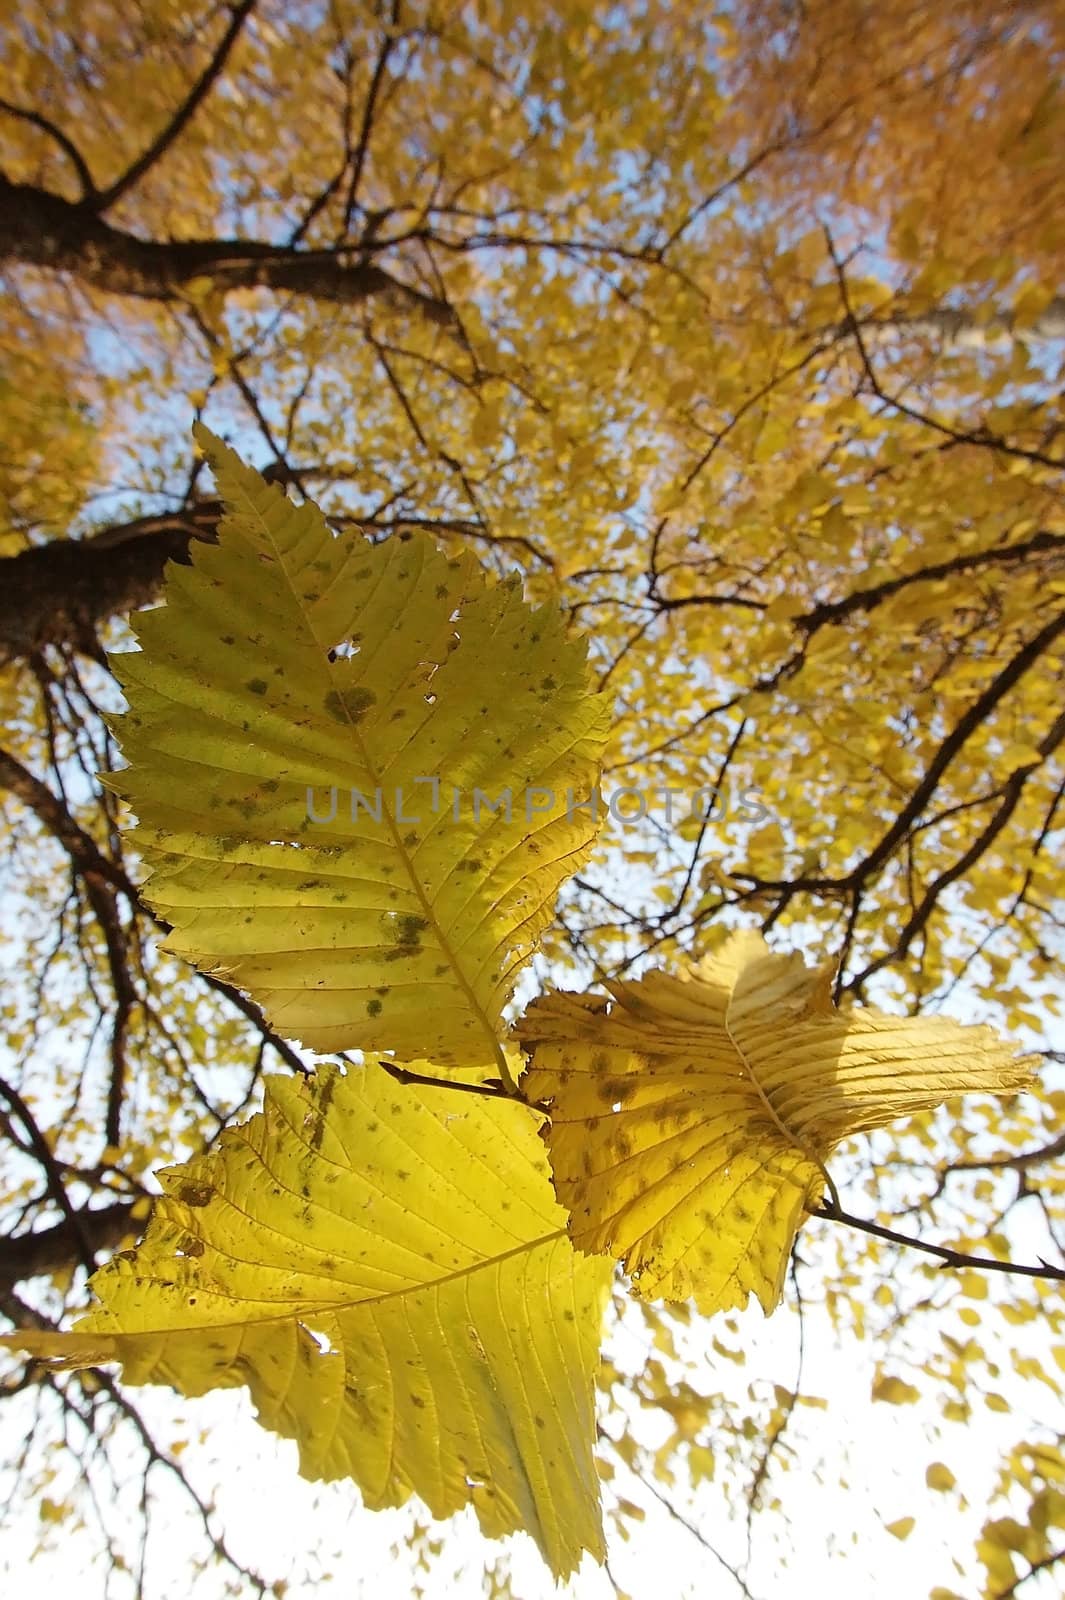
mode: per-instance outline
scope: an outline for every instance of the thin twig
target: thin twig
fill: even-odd
[[[165,127],[142,153],[113,184],[93,198],[93,209],[101,212],[108,209],[131,188],[166,152],[179,136],[224,69],[228,57],[248,16],[258,0],[241,0],[232,12],[230,23],[206,68]]]
[[[854,1216],[832,1201],[825,1201],[812,1215],[844,1224],[871,1235],[937,1257],[944,1267],[972,1268],[1053,1281],[1065,1282],[1065,1268],[1054,1266],[1040,1259],[1040,1266],[997,1260],[993,1258],[976,1256],[909,1236],[867,1219]]]

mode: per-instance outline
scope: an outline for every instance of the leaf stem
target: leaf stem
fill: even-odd
[[[377,1064],[396,1081],[406,1085],[412,1084],[476,1094],[494,1098],[514,1099],[515,1095],[505,1082],[490,1080],[479,1084],[455,1079],[443,1079],[411,1070],[377,1057]],[[346,1062],[348,1057],[342,1057]]]
[[[505,1053],[498,1039],[495,1043],[496,1062],[499,1068],[500,1078],[508,1095],[514,1098],[520,1098],[519,1090],[517,1081],[514,1077]]]

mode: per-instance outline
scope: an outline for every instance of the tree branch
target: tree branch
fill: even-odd
[[[864,338],[879,343],[905,334],[932,335],[943,339],[947,344],[965,348],[984,349],[1012,341],[1039,343],[1065,338],[1065,295],[1056,295],[1031,322],[1019,326],[1012,312],[997,313],[985,322],[980,322],[973,313],[959,308],[941,307],[913,314],[898,313],[885,316],[874,314],[858,319]],[[843,321],[824,331],[835,339],[851,332],[850,324]]]
[[[1039,1573],[1060,1562],[1065,1561],[1065,1546],[1029,1564],[1029,1570],[1004,1589],[997,1591],[992,1600],[1013,1600],[1022,1586]]]
[[[79,873],[96,875],[131,898],[136,899],[136,891],[123,870],[104,855],[90,834],[80,827],[61,800],[52,790],[6,751],[0,748],[0,787],[13,795],[35,814],[44,827],[61,843]]]
[[[116,1249],[123,1240],[138,1230],[133,1218],[134,1201],[116,1203],[95,1209],[84,1207],[75,1212],[77,1227],[68,1218],[40,1231],[0,1238],[0,1292],[6,1293],[18,1282],[81,1264],[85,1247],[94,1255],[99,1251]]]
[[[95,1266],[94,1249],[91,1239],[82,1226],[82,1213],[74,1208],[67,1192],[61,1169],[46,1138],[27,1103],[13,1086],[0,1079],[0,1094],[7,1102],[12,1116],[22,1125],[27,1143],[23,1148],[38,1161],[44,1173],[50,1196],[63,1212],[73,1257],[91,1272]],[[10,1131],[10,1121],[5,1117],[5,1124]]]
[[[1000,802],[992,816],[963,853],[928,884],[920,903],[916,905],[908,921],[889,950],[873,960],[850,980],[848,986],[859,991],[873,974],[904,956],[939,906],[943,892],[952,884],[964,876],[982,857],[1008,825],[1019,803],[1028,779],[1041,763],[1036,760],[1015,769],[1003,786]],[[1065,711],[1036,746],[1039,757],[1044,760],[1054,753],[1065,738]],[[839,969],[842,977],[843,960]]]
[[[221,509],[220,501],[205,498],[177,511],[142,516],[81,539],[57,540],[0,560],[0,663],[35,655],[48,645],[71,647],[98,659],[97,625],[114,616],[125,615],[152,601],[159,594],[168,561],[187,562],[192,539],[214,542]],[[437,533],[522,549],[549,569],[553,558],[525,535],[497,533],[467,518],[384,515],[378,511],[358,516],[339,515],[331,519],[337,527],[355,527],[372,536],[420,526]],[[299,468],[277,462],[265,469],[263,476],[280,485],[311,478],[342,478],[345,469],[326,466]]]
[[[808,875],[785,879],[762,879],[746,873],[732,874],[737,880],[748,883],[758,890],[776,890],[789,892],[843,893],[863,884],[887,861],[925,809],[947,769],[975,731],[1065,630],[1065,611],[1059,611],[1012,657],[969,707],[939,745],[923,776],[896,817],[873,848],[849,873],[837,878]]]
[[[399,27],[399,0],[394,0],[391,10],[390,29],[386,34],[376,60],[366,97],[357,141],[351,156],[351,172],[344,217],[344,233],[349,231],[365,166],[378,98],[391,54],[397,42],[397,36],[391,30]]]
[[[1065,1155],[1065,1132],[1044,1145],[1031,1150],[1008,1156],[964,1160],[952,1163],[944,1169],[944,1176],[955,1173],[991,1170],[1006,1170],[1023,1171],[1030,1167],[1054,1160]]]
[[[76,172],[84,200],[94,200],[98,193],[87,164],[73,141],[52,121],[36,111],[18,106],[0,97],[0,111],[29,123],[47,134],[65,154]]]
[[[830,256],[834,264],[845,313],[844,322],[838,326],[853,337],[865,377],[871,391],[882,404],[959,444],[967,444],[996,451],[1059,471],[1065,462],[1039,451],[1012,444],[983,427],[972,430],[959,429],[887,393],[883,388],[872,364],[860,319],[856,317],[851,303],[844,265],[837,254],[831,233],[826,227],[824,231]]]
[[[977,570],[990,565],[1010,565],[1027,561],[1031,557],[1053,552],[1065,559],[1065,536],[1048,530],[1040,530],[1029,538],[1012,545],[995,546],[985,550],[966,552],[863,589],[856,589],[839,600],[822,602],[794,619],[794,626],[808,636],[827,624],[834,624],[857,612],[869,612],[901,590],[915,583],[932,582],[964,572]]]
[[[867,1219],[860,1218],[845,1211],[831,1200],[825,1200],[812,1215],[840,1223],[887,1241],[934,1256],[946,1267],[972,1268],[1053,1281],[1065,1282],[1065,1268],[1053,1266],[1043,1261],[1037,1266],[1000,1261],[993,1258],[975,1256],[944,1246],[936,1245],[901,1233]]]
[[[209,63],[185,99],[156,138],[115,182],[93,199],[93,210],[102,212],[114,205],[166,152],[179,136],[225,68],[226,62],[246,20],[258,0],[241,0],[232,12],[230,23]]]
[[[326,303],[354,305],[375,297],[391,300],[442,326],[452,326],[455,314],[447,303],[399,280],[375,264],[347,264],[343,252],[329,250],[306,251],[264,241],[244,239],[145,240],[107,224],[87,202],[74,204],[54,194],[0,177],[0,265],[27,265],[70,274],[87,285],[109,293],[166,302],[181,302],[188,285],[195,279],[209,279],[219,292],[258,288],[301,295]]]
[[[162,933],[169,933],[169,925],[146,907],[136,887],[121,867],[104,856],[93,838],[77,823],[59,797],[5,751],[0,751],[0,784],[34,812],[40,822],[65,848],[75,870],[85,879],[91,905],[103,924],[105,935],[113,906],[112,890],[119,890],[134,909],[145,914]],[[215,976],[201,972],[200,976],[208,987],[226,998],[259,1032],[264,1040],[294,1072],[305,1074],[308,1068],[293,1047],[270,1027],[260,1007],[250,998]]]
[[[158,592],[167,560],[185,561],[191,537],[214,538],[220,510],[217,500],[174,513],[144,517],[81,540],[57,540],[0,561],[0,659],[11,660],[36,654],[46,645],[68,645],[92,655],[98,654],[95,626],[111,616],[124,614],[150,602]]]

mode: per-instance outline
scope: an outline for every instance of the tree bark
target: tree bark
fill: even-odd
[[[167,560],[186,561],[191,538],[213,539],[221,509],[217,501],[205,501],[186,511],[141,518],[83,540],[59,540],[0,561],[0,660],[10,661],[36,653],[46,644],[65,644],[97,655],[96,627],[101,621],[147,604],[160,590]]]
[[[179,300],[193,279],[209,279],[219,291],[258,288],[303,295],[315,300],[349,305],[380,296],[417,310],[436,324],[450,325],[454,314],[446,302],[396,279],[380,267],[363,262],[348,263],[334,250],[305,250],[263,241],[241,239],[145,240],[109,225],[88,202],[74,203],[34,186],[15,184],[0,176],[0,265],[21,264],[69,274],[91,286],[111,293],[161,301]]]
[[[861,320],[862,335],[866,340],[881,343],[907,333],[936,336],[947,345],[959,348],[988,348],[1011,342],[1040,343],[1065,339],[1065,296],[1056,296],[1032,322],[1018,325],[1013,313],[998,313],[982,323],[969,311],[947,307],[936,308],[920,314],[879,317],[875,314]],[[847,332],[847,323],[837,324],[839,334]]]
[[[81,1259],[80,1242],[68,1220],[64,1220],[46,1229],[0,1239],[0,1294],[10,1290],[18,1282],[78,1265]],[[121,1202],[96,1209],[84,1208],[77,1214],[81,1235],[94,1253],[117,1248],[124,1239],[138,1233],[139,1225],[132,1220],[133,1202]]]

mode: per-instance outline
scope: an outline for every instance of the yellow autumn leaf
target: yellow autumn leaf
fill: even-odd
[[[916,1403],[920,1396],[919,1390],[911,1384],[895,1376],[882,1374],[875,1379],[871,1389],[871,1400],[896,1405]]]
[[[956,1479],[950,1468],[941,1462],[932,1462],[926,1470],[925,1479],[927,1487],[938,1492],[947,1492],[955,1487]]]
[[[223,1132],[213,1150],[160,1174],[164,1188],[141,1246],[110,1261],[91,1280],[99,1305],[69,1334],[24,1332],[2,1336],[0,1343],[76,1367],[121,1362],[127,1384],[164,1383],[191,1397],[219,1387],[248,1386],[263,1425],[298,1442],[302,1475],[312,1479],[354,1478],[369,1508],[402,1505],[413,1491],[441,1519],[472,1503],[485,1535],[498,1538],[523,1528],[533,1536],[556,1576],[569,1574],[585,1549],[602,1558],[593,1394],[601,1323],[611,1277],[610,1263],[575,1253],[549,1182],[544,1154],[527,1108],[446,1089],[396,1084],[373,1062],[346,1072],[327,1066],[306,1082],[278,1076],[266,1079],[265,1112]]]
[[[1043,759],[1040,752],[1034,745],[1022,742],[1014,742],[1007,746],[1001,757],[1001,767],[1004,772],[1011,772],[1021,767],[1037,764]]]
[[[500,432],[502,409],[500,402],[489,402],[480,406],[474,414],[470,428],[470,440],[480,448],[489,448],[496,443]]]
[[[789,621],[794,617],[802,613],[803,607],[802,601],[791,595],[784,594],[777,597],[770,603],[765,612],[765,620],[773,622],[780,621]]]
[[[794,1233],[825,1192],[825,1161],[840,1141],[935,1106],[955,1094],[1018,1091],[1030,1081],[1030,1071],[991,1031],[937,1018],[896,1018],[868,1008],[841,1013],[831,1004],[832,967],[807,968],[800,954],[772,954],[759,933],[732,933],[720,950],[684,977],[655,971],[639,981],[609,984],[610,997],[556,992],[533,1003],[517,1030],[530,1059],[522,1092],[551,1111],[547,1138],[557,1194],[571,1212],[571,1235],[581,1249],[610,1252],[625,1263],[641,1296],[695,1301],[703,1313],[744,1305],[753,1292],[767,1313],[778,1304]]]
[[[216,545],[196,542],[191,567],[170,567],[165,605],[137,619],[142,650],[111,657],[130,708],[113,722],[129,767],[109,780],[138,815],[137,845],[151,871],[145,896],[172,927],[165,947],[253,994],[279,1031],[318,1050],[387,1048],[402,1060],[431,1055],[439,1068],[499,1066],[496,1040],[518,973],[552,916],[559,886],[587,856],[597,826],[576,804],[595,789],[609,705],[590,691],[584,644],[567,637],[558,607],[528,607],[516,583],[492,584],[469,553],[450,561],[423,532],[371,544],[359,535],[335,537],[313,504],[295,505],[201,427],[226,509]]]
[[[915,1517],[907,1516],[886,1524],[884,1530],[900,1541],[907,1539],[915,1526]]]

